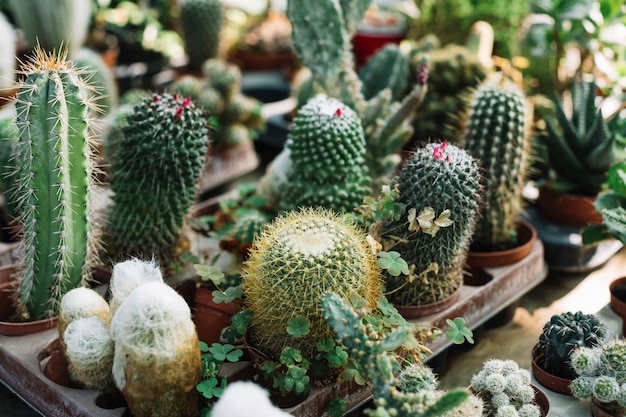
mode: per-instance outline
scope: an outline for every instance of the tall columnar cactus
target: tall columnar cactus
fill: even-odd
[[[407,338],[409,333],[408,328],[401,327],[380,340],[375,339],[367,332],[365,323],[349,305],[337,293],[328,293],[323,296],[321,305],[325,319],[339,341],[346,349],[350,358],[372,390],[375,410],[368,410],[368,415],[375,417],[398,415],[413,417],[437,416],[457,406],[467,398],[468,394],[465,390],[453,390],[443,396],[436,391],[436,384],[432,381],[427,381],[422,388],[414,391],[399,389],[400,382],[394,374],[394,358],[393,350],[401,346]],[[412,388],[416,388],[415,384],[411,384]]]
[[[34,48],[38,44],[45,50],[51,52],[59,49],[63,46],[69,49],[70,53],[75,52],[84,42],[87,36],[92,14],[92,0],[64,0],[50,1],[28,0],[9,0],[9,8],[15,18],[17,25],[24,33],[25,38],[30,48]]]
[[[182,0],[180,3],[180,26],[185,46],[185,50],[189,59],[189,67],[194,70],[199,70],[204,62],[208,59],[217,57],[219,52],[220,40],[220,36],[224,19],[224,12],[222,4],[219,0]]]
[[[408,54],[404,53],[397,44],[389,43],[373,54],[359,71],[358,75],[363,84],[362,89],[364,98],[368,100],[386,88],[391,89],[391,98],[395,101],[400,99],[404,96],[409,83],[410,61]]]
[[[379,232],[384,251],[397,251],[410,266],[410,276],[387,276],[388,289],[392,292],[388,298],[398,305],[421,305],[443,300],[455,292],[462,285],[464,264],[479,207],[481,191],[479,168],[476,161],[464,150],[444,142],[440,144],[429,144],[415,151],[402,170],[397,185],[400,194],[398,201],[407,207],[400,219],[383,221],[380,225]]]
[[[113,259],[132,256],[149,259],[153,257],[163,265],[167,267],[188,244],[183,231],[185,219],[196,197],[198,180],[205,163],[209,141],[208,132],[203,114],[190,100],[167,94],[155,94],[135,105],[131,113],[126,116],[119,143],[112,144],[116,154],[110,156],[111,161],[110,174],[113,205],[109,210],[106,240],[108,255]]]
[[[579,312],[566,312],[553,315],[549,321],[545,323],[539,339],[538,350],[543,353],[543,357],[537,362],[541,367],[550,373],[566,379],[573,379],[576,375],[569,358],[573,350],[582,347],[593,347],[601,343],[608,334],[608,330],[604,323],[592,314],[586,314]]]
[[[81,285],[90,274],[90,268],[96,257],[97,239],[91,215],[92,169],[92,155],[90,142],[90,108],[93,102],[89,94],[89,86],[63,52],[49,54],[38,48],[24,68],[25,77],[19,86],[16,106],[19,137],[14,146],[13,161],[17,167],[17,183],[14,195],[20,195],[18,211],[23,228],[23,241],[22,276],[18,295],[32,318],[44,318],[56,315],[63,295],[70,290]]]
[[[463,134],[464,148],[480,162],[485,180],[484,204],[476,228],[472,242],[472,250],[487,251],[508,249],[517,244],[517,227],[523,204],[522,190],[526,182],[530,151],[529,132],[529,114],[523,92],[512,82],[503,77],[498,81],[490,79],[481,84],[472,95],[469,105],[468,117]]]
[[[365,141],[360,120],[354,111],[335,99],[319,94],[299,110],[291,127],[287,146],[290,150],[291,166],[280,204],[286,210],[304,206],[322,206],[341,213],[350,212],[361,204],[365,196],[369,194],[369,177],[364,163],[365,149]]]
[[[300,350],[305,358],[311,361],[316,350],[315,345],[318,340],[332,337],[332,333],[324,321],[320,311],[321,299],[326,292],[333,291],[345,297],[354,294],[373,307],[382,295],[382,281],[375,255],[365,236],[350,221],[329,211],[309,208],[290,212],[278,217],[264,229],[253,244],[247,261],[243,264],[242,279],[246,305],[253,313],[248,335],[248,341],[271,359],[276,360],[285,346],[292,346]],[[299,317],[302,321],[309,320],[309,334],[294,336],[287,332],[289,321]]]

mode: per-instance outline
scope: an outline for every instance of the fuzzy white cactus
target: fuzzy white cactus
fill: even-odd
[[[234,382],[229,385],[214,406],[211,413],[211,417],[248,417],[252,416],[259,417],[291,417],[291,415],[274,406],[271,402],[269,398],[268,392],[258,385],[252,382]]]
[[[147,282],[163,282],[162,273],[155,261],[145,261],[135,258],[126,261],[120,262],[114,265],[109,287],[111,297],[109,302],[112,316],[128,295],[136,288],[140,285]]]

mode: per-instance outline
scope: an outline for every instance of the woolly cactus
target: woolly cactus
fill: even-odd
[[[64,52],[49,54],[38,48],[24,68],[25,79],[20,83],[16,103],[19,137],[14,146],[13,161],[16,166],[17,184],[13,195],[20,195],[18,211],[23,228],[23,241],[22,276],[18,295],[32,318],[54,317],[58,312],[60,301],[65,293],[81,284],[90,274],[90,268],[96,257],[96,238],[91,218],[92,156],[89,140],[91,99],[89,95],[89,86],[81,77],[82,73],[67,60]]]
[[[400,219],[381,222],[378,232],[385,251],[397,251],[410,267],[410,276],[386,276],[391,300],[398,305],[423,305],[443,300],[455,292],[463,282],[463,269],[479,205],[481,189],[477,162],[464,150],[444,142],[440,144],[429,144],[417,150],[407,162],[400,175],[397,185],[400,194],[398,201],[407,207]]]
[[[482,399],[485,406],[486,416],[541,417],[541,412],[538,406],[533,403],[535,393],[531,383],[531,373],[526,369],[520,368],[515,361],[509,360],[491,359],[484,363],[482,369],[471,377],[471,388]]]
[[[109,285],[109,300],[111,315],[114,315],[119,307],[135,288],[147,282],[163,282],[162,272],[154,261],[145,261],[135,258],[130,259],[114,264]]]
[[[34,48],[38,44],[45,50],[49,52],[59,49],[63,46],[69,49],[70,53],[75,52],[85,41],[91,20],[93,4],[91,0],[60,0],[56,1],[20,0],[9,0],[9,7],[18,25],[22,30],[30,48]]]
[[[289,134],[287,146],[290,150],[291,166],[280,204],[282,209],[286,210],[304,206],[322,206],[341,213],[350,212],[361,204],[365,196],[369,194],[369,177],[364,163],[365,149],[365,142],[360,120],[354,111],[337,100],[321,94],[312,99],[298,111]]]
[[[198,401],[198,393],[195,387],[200,380],[201,366],[200,346],[189,307],[183,298],[170,286],[161,282],[147,282],[139,286],[128,295],[111,320],[110,332],[115,344],[113,367],[113,375],[116,386],[121,390],[133,415],[137,417],[161,417],[170,416],[191,417],[197,415]]]
[[[205,120],[201,112],[190,100],[167,94],[156,94],[138,103],[126,117],[119,143],[112,144],[116,154],[110,156],[111,161],[110,174],[113,205],[109,211],[106,243],[109,256],[113,259],[132,256],[156,259],[160,264],[166,266],[175,261],[179,253],[189,245],[183,231],[184,221],[196,197],[199,177],[205,163],[209,141]]]
[[[577,398],[586,400],[592,399],[601,404],[602,408],[612,415],[619,416],[626,415],[626,341],[623,339],[611,338],[593,347],[581,347],[571,352],[571,362],[577,376],[570,385],[571,393]]]
[[[570,355],[576,349],[582,347],[592,347],[601,343],[608,334],[608,330],[604,323],[592,314],[586,314],[579,312],[566,312],[553,315],[545,325],[539,338],[538,351],[543,352],[543,356],[538,363],[542,368],[552,374],[568,379],[573,379],[576,375],[570,361]]]
[[[16,76],[15,72],[16,66],[16,37],[15,30],[4,14],[0,12],[0,93],[8,91],[14,88],[14,85]]]
[[[110,310],[109,305],[103,297],[99,293],[92,289],[85,287],[79,287],[71,290],[64,295],[61,302],[57,324],[60,339],[63,345],[63,336],[67,327],[74,321],[84,318],[91,317],[97,317],[108,325],[110,317]]]
[[[523,92],[511,81],[503,77],[499,80],[489,79],[481,84],[473,94],[469,103],[468,118],[463,134],[464,148],[480,162],[485,180],[484,202],[471,245],[474,251],[489,251],[509,249],[517,244],[517,227],[523,203],[522,191],[526,181],[530,146],[528,138],[528,113]]]
[[[220,36],[224,18],[224,12],[222,4],[219,0],[182,0],[180,3],[180,26],[185,46],[185,50],[189,59],[189,67],[193,70],[199,70],[204,62],[208,59],[214,58],[218,55],[220,43]]]
[[[304,358],[312,361],[316,342],[321,339],[332,337],[332,333],[322,318],[320,310],[321,299],[326,292],[333,291],[346,297],[353,294],[364,300],[369,306],[374,306],[381,295],[382,282],[375,255],[365,236],[348,220],[329,211],[309,208],[290,212],[278,217],[264,229],[252,245],[248,259],[243,265],[242,275],[245,304],[253,313],[248,333],[248,341],[271,359],[276,360],[285,346],[291,346],[300,350]],[[290,321],[296,318],[309,322],[309,333],[299,336],[294,336],[287,332]]]

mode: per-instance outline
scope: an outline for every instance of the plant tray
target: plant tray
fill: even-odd
[[[255,170],[260,165],[260,159],[256,153],[253,142],[249,140],[234,146],[217,149],[213,149],[209,152],[209,156],[200,180],[199,189],[201,194],[223,185]]]
[[[44,375],[38,355],[57,335],[57,329],[52,329],[25,336],[0,336],[0,379],[6,386],[34,408],[46,416],[53,417],[124,417],[130,415],[125,407],[109,409],[99,407],[96,403],[100,394],[98,391],[64,387],[53,382]],[[445,331],[447,318],[464,316],[467,326],[474,329],[505,308],[541,282],[547,275],[547,267],[544,260],[542,243],[537,239],[529,256],[523,260],[513,265],[485,270],[493,278],[482,286],[463,286],[457,302],[446,310],[433,315],[414,320],[415,323],[431,324]],[[285,411],[299,417],[317,417],[323,414],[328,401],[335,396],[342,396],[351,410],[368,399],[371,395],[367,387],[344,383],[321,388],[314,388],[305,401]],[[435,355],[451,345],[445,337],[441,336],[427,345]]]

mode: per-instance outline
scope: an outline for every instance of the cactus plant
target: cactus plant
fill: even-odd
[[[626,341],[622,338],[610,338],[593,347],[582,347],[573,351],[570,357],[572,366],[576,372],[576,378],[571,382],[570,387],[572,393],[576,398],[586,400],[593,399],[605,411],[611,415],[618,416],[626,416]]]
[[[248,260],[243,264],[242,276],[245,305],[253,314],[247,335],[247,341],[273,360],[278,360],[284,347],[289,346],[299,349],[306,360],[313,361],[317,341],[326,338],[332,338],[332,333],[321,316],[320,307],[322,296],[330,290],[347,297],[352,293],[364,300],[367,305],[374,306],[382,293],[382,282],[375,256],[365,236],[348,219],[323,209],[306,208],[285,213],[266,226],[251,247]],[[301,335],[291,335],[287,330],[291,320],[308,321],[308,333]]]
[[[150,258],[154,257],[161,265],[169,266],[189,244],[183,232],[185,219],[196,197],[199,177],[205,163],[209,140],[207,127],[202,113],[190,100],[166,94],[156,94],[137,103],[132,112],[126,116],[119,142],[112,144],[116,154],[110,156],[111,163],[110,174],[113,206],[109,209],[106,241],[108,256],[115,260],[132,256]]]
[[[320,93],[299,109],[290,130],[287,146],[290,150],[291,165],[280,203],[282,209],[287,210],[304,206],[322,206],[343,213],[349,212],[358,207],[369,192],[369,177],[364,166],[365,141],[360,120],[354,111],[337,100]]]
[[[527,369],[521,368],[514,360],[490,359],[485,362],[480,371],[471,377],[471,388],[482,399],[485,406],[485,416],[492,417],[500,416],[523,417],[541,417],[541,411],[537,405],[533,403],[536,394],[531,384],[531,374]]]
[[[394,101],[400,100],[404,95],[408,86],[410,66],[410,60],[408,55],[402,51],[398,45],[389,42],[369,58],[364,66],[359,70],[358,75],[363,84],[362,91],[365,99],[369,100],[381,91],[388,87],[391,91],[391,99]]]
[[[530,157],[529,126],[529,113],[523,92],[512,82],[499,73],[500,79],[488,79],[479,86],[472,95],[468,107],[467,121],[463,130],[463,147],[479,161],[485,181],[484,202],[471,244],[473,251],[495,251],[509,249],[517,244],[517,227],[523,204],[522,190],[526,183],[528,162]]]
[[[204,62],[208,59],[217,57],[219,52],[220,40],[220,36],[224,19],[224,12],[222,4],[219,0],[182,0],[179,5],[180,11],[180,25],[186,53],[189,59],[189,68],[196,71],[200,70]]]
[[[399,193],[398,202],[407,207],[398,219],[385,220],[379,224],[378,233],[384,251],[397,251],[411,268],[408,276],[387,274],[388,297],[397,305],[424,305],[445,299],[454,293],[463,282],[463,270],[466,256],[478,212],[481,195],[480,175],[477,162],[465,150],[444,142],[440,144],[431,143],[415,151],[404,167],[397,182]]]
[[[540,336],[536,354],[540,352],[544,355],[538,358],[537,362],[545,371],[566,379],[573,379],[576,374],[570,361],[570,356],[573,350],[582,347],[593,347],[601,343],[608,334],[608,328],[595,315],[569,311],[553,315],[549,321],[545,323]]]
[[[4,13],[0,12],[0,93],[4,93],[12,91],[14,87],[16,76],[15,72],[16,66],[16,35],[15,30],[7,18]],[[5,103],[0,103],[1,105]]]
[[[83,44],[87,36],[92,14],[92,0],[60,0],[56,2],[32,0],[9,0],[9,8],[15,18],[17,25],[23,32],[29,48],[33,48],[38,44],[45,50],[49,52],[60,49],[64,46],[72,55]]]
[[[17,184],[13,195],[20,195],[18,210],[23,230],[23,253],[19,297],[31,318],[45,318],[57,315],[62,296],[70,290],[81,285],[90,274],[90,267],[96,259],[97,235],[91,215],[92,171],[93,159],[90,142],[90,108],[93,102],[89,95],[89,86],[81,76],[81,72],[67,58],[67,51],[52,53],[37,49],[24,68],[25,79],[20,83],[16,104],[19,135],[13,150],[13,162],[16,166]]]
[[[91,48],[81,47],[76,53],[73,60],[76,66],[84,70],[90,82],[98,92],[96,103],[102,116],[109,116],[116,108],[118,104],[118,89],[113,72],[107,65],[100,54]]]

